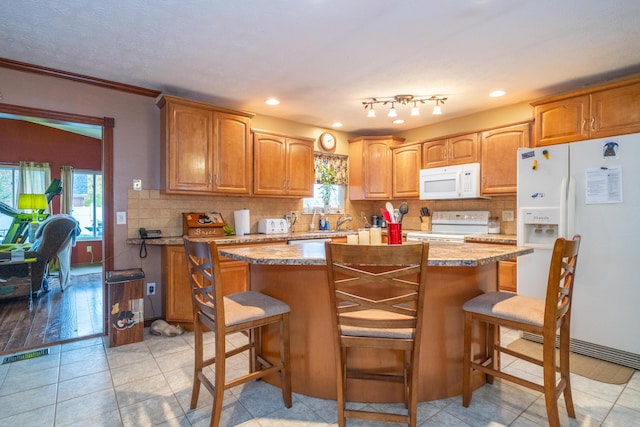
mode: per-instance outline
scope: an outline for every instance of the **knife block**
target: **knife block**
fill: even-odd
[[[421,231],[430,231],[431,229],[431,217],[429,216],[422,216],[421,218],[421,222],[420,227]]]

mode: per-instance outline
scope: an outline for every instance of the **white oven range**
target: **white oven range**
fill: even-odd
[[[489,211],[439,211],[432,214],[432,231],[415,231],[407,232],[407,241],[438,241],[464,243],[464,237],[468,235],[479,234],[487,234],[489,230]]]

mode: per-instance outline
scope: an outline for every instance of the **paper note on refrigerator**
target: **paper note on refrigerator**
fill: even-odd
[[[612,167],[610,168],[590,168],[585,170],[586,183],[585,190],[585,204],[591,204],[614,203],[623,203],[622,171],[620,167]]]

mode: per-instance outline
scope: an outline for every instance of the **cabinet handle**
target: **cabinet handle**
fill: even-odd
[[[212,184],[213,180],[213,176],[211,173],[209,176],[209,184]]]
[[[587,123],[587,119],[585,119],[587,118],[583,119],[582,127],[583,131],[586,131],[587,129],[586,127]]]
[[[594,132],[596,129],[596,118],[594,117],[592,117],[591,122],[591,128]]]

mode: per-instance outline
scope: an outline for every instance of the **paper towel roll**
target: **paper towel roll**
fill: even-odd
[[[248,209],[238,210],[234,211],[234,215],[235,229],[236,235],[246,235],[250,234],[250,214]]]

